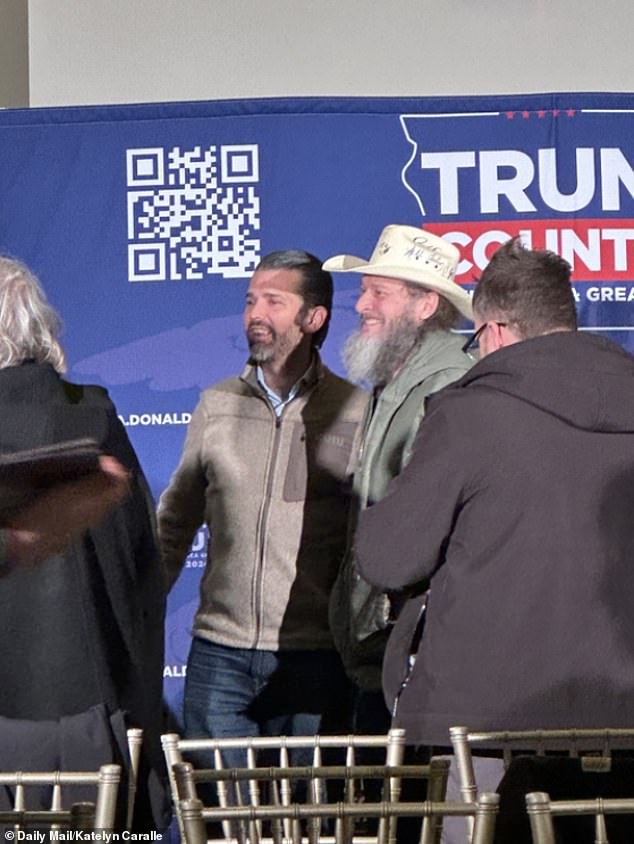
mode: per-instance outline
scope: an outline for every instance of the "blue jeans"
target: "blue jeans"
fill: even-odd
[[[185,736],[189,738],[200,737],[219,737],[333,734],[349,731],[351,689],[338,654],[334,650],[266,651],[226,647],[195,636],[192,643],[187,666],[184,705]],[[246,757],[242,750],[223,753],[225,766],[231,767],[245,765]],[[310,759],[306,762],[297,755],[293,764],[310,764]]]

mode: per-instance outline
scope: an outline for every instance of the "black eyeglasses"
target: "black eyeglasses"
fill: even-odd
[[[507,322],[493,321],[490,320],[485,322],[474,332],[470,335],[462,347],[462,352],[467,353],[473,349],[477,344],[480,336],[487,326],[492,322],[501,327],[507,327]]]

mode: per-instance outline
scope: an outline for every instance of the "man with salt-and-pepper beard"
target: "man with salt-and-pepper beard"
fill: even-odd
[[[265,255],[254,272],[246,296],[243,320],[251,357],[242,374],[205,389],[191,419],[181,461],[159,503],[159,530],[163,558],[172,584],[184,564],[190,542],[201,523],[206,522],[211,533],[208,561],[203,577],[187,671],[184,712],[187,737],[205,737],[316,734],[335,726],[348,690],[345,676],[328,627],[328,599],[345,546],[352,444],[368,395],[325,368],[318,350],[327,333],[333,297],[332,279],[317,258],[303,251],[289,250]],[[244,757],[239,749],[226,764],[240,764]]]
[[[347,671],[357,687],[354,728],[357,733],[386,732],[391,720],[381,692],[381,668],[386,642],[402,602],[399,594],[372,587],[360,576],[355,559],[354,536],[359,512],[383,497],[390,481],[404,468],[411,454],[412,445],[425,411],[425,398],[463,375],[474,361],[461,350],[462,340],[450,331],[464,318],[471,319],[470,295],[454,280],[460,253],[453,245],[417,227],[390,224],[382,231],[370,260],[342,254],[325,261],[324,269],[361,274],[361,290],[356,306],[361,322],[346,344],[342,355],[350,378],[373,387],[373,396],[362,425],[353,482],[356,504],[350,518],[346,556],[331,598],[331,625]]]

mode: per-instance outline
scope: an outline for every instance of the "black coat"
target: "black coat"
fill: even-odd
[[[413,670],[398,702],[395,723],[407,729],[410,742],[447,745],[449,726],[463,724],[474,730],[603,726],[622,727],[634,724],[634,357],[603,338],[575,332],[564,332],[526,340],[488,355],[460,380],[431,399],[411,460],[383,500],[362,514],[356,544],[361,572],[369,581],[384,589],[411,588],[412,595],[398,620],[384,659],[384,684],[390,704],[405,677],[408,651],[421,606],[416,585],[432,578],[425,625]]]
[[[3,631],[0,658],[0,765],[2,761],[2,730],[11,731],[11,720],[63,723],[52,757],[57,753],[60,766],[66,756],[80,764],[82,751],[96,735],[103,736],[86,756],[86,764],[110,760],[125,743],[125,724],[144,728],[143,771],[138,804],[148,810],[137,817],[137,828],[157,829],[162,822],[162,763],[161,759],[163,634],[164,628],[164,583],[156,551],[152,504],[147,485],[131,445],[106,391],[99,387],[82,387],[64,382],[49,365],[29,363],[0,370],[0,451],[7,452],[79,437],[96,438],[104,452],[116,456],[131,472],[131,494],[96,528],[88,532],[65,553],[52,558],[33,569],[11,572],[0,581],[0,617]],[[33,727],[34,748],[24,741],[24,766],[29,768],[29,757],[42,765],[40,730]],[[148,788],[154,801],[154,818],[149,817]],[[73,717],[81,726],[81,735],[72,729]],[[66,746],[75,735],[80,749]],[[29,731],[24,723],[19,725],[26,739]],[[12,765],[18,761],[12,748]],[[113,747],[105,746],[110,735]]]

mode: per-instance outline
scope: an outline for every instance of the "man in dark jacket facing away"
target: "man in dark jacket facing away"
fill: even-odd
[[[411,595],[392,633],[384,663],[384,688],[397,726],[405,727],[411,744],[448,745],[449,726],[463,724],[474,730],[631,726],[634,695],[634,583],[634,357],[602,337],[577,332],[569,265],[554,253],[527,250],[515,239],[496,252],[476,288],[472,304],[482,359],[464,377],[431,399],[410,462],[381,501],[361,515],[356,551],[363,576],[384,590],[409,588]],[[416,584],[432,579],[423,634],[416,644],[420,602]]]

